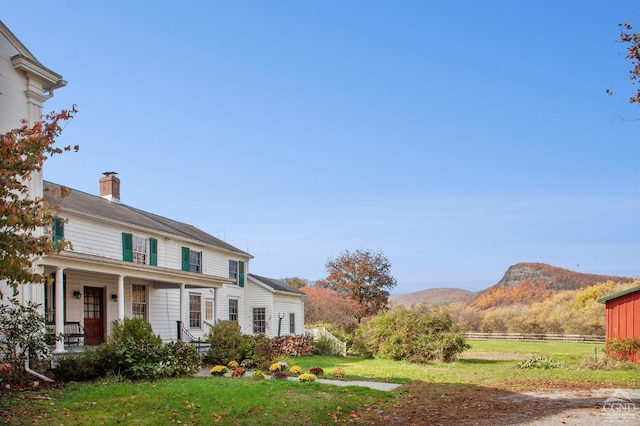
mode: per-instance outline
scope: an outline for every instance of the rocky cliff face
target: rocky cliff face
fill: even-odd
[[[634,278],[581,273],[541,263],[519,263],[508,268],[502,279],[496,284],[479,293],[472,303],[476,308],[485,309],[497,306],[503,306],[515,304],[527,304],[544,300],[559,291],[580,289],[608,281],[619,282],[631,282]]]

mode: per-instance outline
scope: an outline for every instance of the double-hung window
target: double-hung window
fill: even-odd
[[[253,334],[266,334],[266,308],[253,308]]]
[[[296,333],[295,326],[295,313],[290,313],[289,316],[289,329],[290,334],[294,334]]]
[[[202,273],[202,252],[189,249],[188,247],[182,247],[182,271],[188,271],[193,272]]]
[[[234,279],[239,287],[244,287],[245,273],[245,266],[244,262],[240,261],[233,260],[229,260],[229,278]]]
[[[236,299],[229,299],[229,318],[227,318],[231,321],[238,321],[238,300]]]
[[[146,264],[154,266],[157,266],[157,252],[158,248],[157,239],[153,238],[147,238],[131,234],[132,233],[122,233],[122,251],[123,261],[131,262],[139,264]]]
[[[199,294],[189,294],[189,327],[192,328],[198,328],[198,329],[202,327],[202,296]]]
[[[147,239],[134,235],[132,240],[133,246],[133,262],[139,264],[147,264]]]
[[[136,318],[146,320],[147,318],[147,300],[146,287],[143,285],[133,284],[132,287],[132,318]]]

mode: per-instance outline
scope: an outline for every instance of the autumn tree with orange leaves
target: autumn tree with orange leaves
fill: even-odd
[[[389,296],[388,290],[396,286],[396,280],[390,273],[391,264],[385,255],[380,252],[374,252],[370,250],[357,250],[353,253],[346,250],[338,258],[328,261],[326,265],[328,276],[323,280],[316,282],[316,286],[329,289],[334,293],[355,302],[357,308],[353,314],[359,324],[363,318],[375,315],[380,311],[386,310]]]
[[[639,79],[640,81],[640,34],[632,32],[632,26],[627,22],[623,24],[619,24],[621,31],[620,37],[617,41],[621,43],[628,44],[626,58],[630,59],[632,64],[632,68],[630,72],[630,78],[634,86]],[[640,103],[640,88],[638,88],[635,94],[630,99],[630,103]]]
[[[24,120],[21,127],[0,136],[0,216],[0,281],[5,281],[12,289],[15,297],[19,284],[43,282],[45,277],[33,269],[33,262],[37,257],[57,253],[66,247],[67,243],[63,241],[54,242],[51,234],[41,231],[52,229],[54,214],[47,202],[50,196],[31,197],[28,184],[33,172],[40,172],[45,161],[51,157],[73,149],[77,152],[78,146],[61,148],[55,145],[55,141],[62,131],[62,124],[71,119],[76,112],[75,104],[71,109],[46,115],[43,120],[30,127]]]

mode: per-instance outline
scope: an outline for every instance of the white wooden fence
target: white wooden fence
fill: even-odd
[[[316,328],[305,328],[304,332],[309,335],[313,338],[314,342],[321,338],[328,339],[332,344],[332,349],[334,355],[346,356],[347,352],[346,342],[343,342],[329,332],[327,331],[325,327],[320,327]]]
[[[467,332],[464,337],[469,340],[498,340],[517,341],[540,342],[549,342],[553,341],[558,342],[585,343],[605,343],[605,336],[576,335],[570,334],[536,334],[514,333],[491,333]]]

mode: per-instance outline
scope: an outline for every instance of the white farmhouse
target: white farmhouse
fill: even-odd
[[[44,181],[40,173],[32,174],[31,193],[36,197],[45,193],[52,197],[56,218],[50,233],[53,239],[70,241],[73,247],[58,254],[39,258],[35,264],[51,279],[52,285],[31,284],[20,287],[21,302],[32,301],[41,304],[51,328],[56,334],[65,332],[65,324],[78,324],[82,338],[66,341],[77,344],[96,345],[106,341],[115,321],[126,317],[146,319],[164,341],[202,339],[216,320],[236,320],[246,334],[265,334],[271,337],[281,334],[304,334],[304,294],[280,281],[249,274],[251,255],[193,226],[134,208],[120,201],[120,180],[115,172],[105,172],[99,181],[100,195],[93,195]],[[33,124],[41,118],[43,102],[58,88],[66,84],[62,78],[39,63],[14,35],[0,21],[0,134],[19,126],[22,118]],[[65,352],[65,342],[57,341],[55,352]],[[11,292],[9,288],[0,283],[0,287],[6,295]]]

